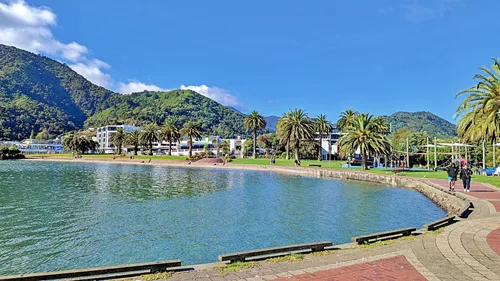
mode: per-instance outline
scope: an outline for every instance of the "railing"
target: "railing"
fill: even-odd
[[[27,274],[8,276],[0,276],[0,281],[11,281],[16,280],[20,281],[43,280],[51,280],[72,278],[72,280],[91,280],[104,279],[121,278],[167,271],[169,268],[181,266],[181,260],[170,260],[168,261],[155,262],[136,264],[124,265],[95,268],[50,272]]]
[[[288,255],[292,253],[301,253],[321,251],[325,249],[325,247],[329,247],[334,244],[331,242],[315,242],[313,243],[292,245],[254,250],[234,253],[221,255],[219,257],[219,261],[227,261],[231,262],[240,261],[246,261],[251,260],[264,259],[272,257]]]

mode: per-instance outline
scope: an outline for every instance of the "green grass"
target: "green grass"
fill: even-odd
[[[282,256],[283,257],[278,257],[267,259],[267,261],[274,262],[274,263],[283,262],[293,262],[298,261],[303,259],[305,257],[301,254],[295,253],[291,253],[290,255]]]
[[[236,263],[226,264],[228,265],[218,266],[214,267],[215,270],[222,272],[233,272],[240,271],[245,269],[249,269],[255,267],[257,264],[257,262],[234,262]]]
[[[393,244],[399,241],[406,241],[415,239],[416,236],[410,235],[408,236],[406,236],[400,237],[396,239],[387,240],[374,242],[375,243],[366,243],[358,246],[361,248],[372,248],[380,246],[389,245]]]
[[[343,161],[333,161],[335,160],[329,161],[325,160],[323,161],[311,160],[307,160],[303,159],[305,160],[301,160],[301,167],[307,167],[311,164],[316,165],[321,165],[322,168],[341,168]],[[260,165],[270,165],[270,160],[266,158],[259,158],[255,159],[251,158],[237,158],[233,159],[231,163],[237,164]],[[289,160],[277,158],[275,166],[294,166],[294,160],[292,159]]]
[[[442,233],[445,229],[445,227],[442,227],[431,231],[429,231],[430,233],[437,234]]]

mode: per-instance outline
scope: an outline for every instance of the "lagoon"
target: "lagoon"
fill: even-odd
[[[0,161],[0,275],[18,274],[174,259],[181,259],[184,265],[216,261],[219,254],[267,247],[327,240],[336,244],[349,242],[352,236],[405,227],[422,227],[425,223],[444,217],[446,213],[425,196],[414,190],[354,181],[345,181],[258,171],[174,167],[101,163],[13,161]]]

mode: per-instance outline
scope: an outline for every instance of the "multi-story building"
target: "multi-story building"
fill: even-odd
[[[106,125],[108,126],[101,127],[97,129],[96,135],[98,146],[98,151],[102,153],[115,153],[116,149],[111,140],[112,135],[117,132],[118,128],[123,128],[124,132],[129,132],[137,130],[140,130],[140,127],[129,125]]]
[[[338,129],[334,129],[331,133],[322,136],[321,146],[322,148],[322,160],[332,160],[337,158],[338,157],[339,149],[338,144],[337,144],[340,138],[343,134]],[[315,136],[315,140],[319,141],[320,137],[318,133],[316,133]]]

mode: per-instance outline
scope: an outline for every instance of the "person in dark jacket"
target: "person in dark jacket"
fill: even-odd
[[[450,167],[449,167],[447,171],[449,184],[449,191],[455,191],[455,183],[457,179],[458,170],[456,167],[455,163],[452,163]]]
[[[470,188],[471,178],[473,173],[471,169],[466,165],[465,164],[460,173],[460,177],[463,183],[464,188],[464,192],[470,192]]]

